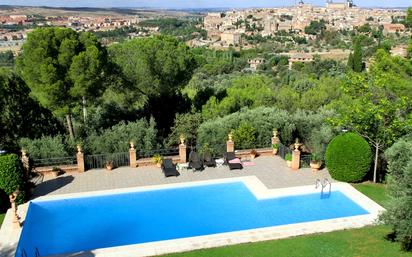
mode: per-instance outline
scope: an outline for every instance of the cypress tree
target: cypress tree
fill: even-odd
[[[351,70],[355,69],[354,68],[354,65],[353,54],[351,53],[350,52],[347,64],[347,68]]]
[[[362,55],[362,49],[359,40],[356,40],[354,43],[353,61],[353,70],[356,72],[362,72],[363,68]]]

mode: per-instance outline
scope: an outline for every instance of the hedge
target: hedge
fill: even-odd
[[[19,198],[24,199],[24,172],[20,158],[15,154],[9,154],[5,155],[0,155],[0,190],[4,191],[8,196],[14,192],[18,189],[22,191],[22,193]]]
[[[325,157],[326,167],[327,167],[332,178],[340,181],[349,182],[357,182],[361,181],[370,169],[372,157],[372,153],[370,147],[365,139],[355,133],[351,133],[347,133],[336,136],[329,144],[326,150]]]
[[[63,136],[59,135],[54,137],[50,136],[43,136],[37,139],[21,138],[19,142],[19,146],[24,149],[30,154],[30,158],[37,159],[43,159],[54,158],[65,157],[69,156]]]
[[[294,142],[295,137],[299,137],[304,143],[309,137],[313,130],[319,129],[324,123],[326,119],[335,114],[331,111],[322,111],[315,113],[304,111],[299,111],[291,115],[287,111],[276,108],[264,107],[259,107],[254,109],[242,109],[241,111],[222,117],[218,117],[212,120],[208,120],[200,125],[198,130],[197,143],[198,148],[202,148],[207,143],[215,155],[220,155],[225,151],[226,143],[229,133],[236,130],[243,124],[247,124],[251,126],[255,129],[254,148],[267,147],[271,147],[271,142],[272,132],[274,128],[278,129],[280,134],[280,138],[283,143],[287,145]],[[235,148],[239,149],[236,145],[235,140]]]
[[[155,123],[153,118],[148,122],[146,119],[141,119],[134,122],[126,123],[122,122],[108,129],[104,130],[99,133],[96,132],[89,135],[85,143],[85,150],[92,154],[100,154],[113,153],[128,152],[130,145],[130,141],[134,142],[137,151],[146,150],[153,150],[156,146],[156,136],[157,132],[155,128]]]

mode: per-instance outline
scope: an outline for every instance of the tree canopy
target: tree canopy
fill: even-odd
[[[70,115],[73,107],[80,105],[83,97],[92,100],[96,99],[103,91],[101,80],[103,79],[105,72],[105,66],[107,62],[107,53],[97,40],[96,37],[89,33],[78,33],[70,29],[58,28],[41,28],[29,33],[27,40],[22,47],[23,51],[17,62],[17,70],[31,90],[31,95],[39,101],[41,105],[50,110],[59,117],[66,115],[69,131],[72,138],[74,138]]]

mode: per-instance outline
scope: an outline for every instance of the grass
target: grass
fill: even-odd
[[[0,213],[0,228],[1,226],[5,216],[5,213]]]
[[[354,256],[359,257],[412,257],[412,253],[407,253],[400,250],[400,245],[389,241],[384,238],[391,231],[390,227],[382,225],[370,226],[358,229],[354,229],[318,234],[302,236],[284,239],[244,244],[215,248],[199,250],[183,253],[163,255],[169,257],[218,257],[222,256],[227,257],[281,257],[285,256],[302,257],[316,257],[320,256],[337,257],[350,257]],[[388,198],[385,194],[385,185],[369,183],[363,183],[361,184],[352,184],[355,188],[383,206],[387,204]]]
[[[356,189],[364,194],[373,200],[377,203],[384,207],[387,206],[389,199],[385,192],[386,189],[384,184],[380,184],[368,182],[364,182],[366,183],[356,184],[352,184]]]
[[[266,257],[270,256],[277,257],[287,257],[291,256],[296,257],[316,257],[320,256],[337,257],[350,257],[354,256],[359,257],[411,257],[412,253],[401,252],[399,244],[390,242],[384,239],[384,236],[390,232],[389,228],[385,226],[371,226],[363,228],[332,232],[328,233],[296,237],[286,239],[236,245],[175,254],[164,255],[170,257],[211,257],[215,256],[234,257]]]

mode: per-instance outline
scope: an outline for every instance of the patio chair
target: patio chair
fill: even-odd
[[[234,152],[226,152],[224,155],[224,164],[229,166],[230,171],[231,170],[236,169],[243,169],[243,165],[242,165],[239,160],[239,163],[231,163],[230,161],[236,160],[237,158]]]
[[[207,153],[204,153],[203,157],[204,161],[204,165],[208,167],[216,167],[216,162],[212,157],[210,153],[206,152]]]
[[[175,176],[179,176],[180,174],[177,170],[175,165],[173,164],[172,159],[164,159],[162,163],[161,168],[165,176],[166,177]]]
[[[203,163],[196,151],[191,151],[189,155],[189,167],[193,169],[195,171],[202,171],[204,168]]]

